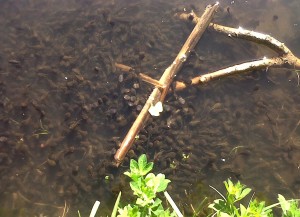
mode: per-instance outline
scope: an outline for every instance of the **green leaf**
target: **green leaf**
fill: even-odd
[[[143,176],[145,175],[153,169],[153,162],[148,163],[147,160],[147,158],[145,154],[144,154],[140,156],[138,160],[138,163],[139,173],[142,177]]]
[[[159,206],[160,204],[161,206],[162,201],[158,198],[156,198],[154,202],[151,206],[150,208],[155,208]]]
[[[137,195],[137,196],[143,193],[142,189],[141,191],[140,183],[138,182],[130,182],[130,186],[135,195]]]
[[[125,174],[125,175],[129,177],[131,177],[131,173],[127,171],[123,173]]]
[[[244,188],[239,196],[239,200],[243,199],[244,197],[248,195],[251,191],[251,189],[249,188],[245,188],[245,190]]]
[[[229,214],[222,212],[217,216],[224,217],[233,217],[229,215]]]
[[[165,179],[165,174],[159,174],[156,176],[152,173],[150,173],[146,176],[145,181],[147,186],[152,189],[154,193],[164,191],[167,187],[167,186],[170,181],[171,180]]]
[[[135,205],[131,206],[130,204],[126,206],[122,209],[119,209],[119,215],[116,217],[140,217],[142,216],[140,210],[139,212],[139,208]]]
[[[134,180],[138,177],[141,176],[143,176],[150,172],[153,168],[153,162],[148,163],[147,160],[145,153],[138,158],[138,161],[137,161],[133,159],[130,160],[130,172],[125,172],[124,174],[128,176]]]
[[[159,217],[164,216],[166,215],[163,215],[167,213],[166,212],[163,208],[161,204],[159,204],[159,206],[154,210],[152,210],[153,214],[155,214],[155,216],[161,216]]]
[[[283,215],[284,213],[285,215],[290,208],[290,202],[289,202],[280,194],[278,194],[278,200],[283,211]]]
[[[225,201],[222,199],[215,199],[213,203],[209,205],[209,209],[210,208],[218,212],[223,211],[229,210],[228,209],[228,207],[226,201]]]
[[[138,166],[140,170],[146,166],[147,164],[147,158],[145,154],[142,154],[138,159]]]
[[[246,207],[245,209],[245,205],[244,207],[241,203],[240,206],[240,216],[243,217],[247,217],[247,213],[248,214]]]
[[[145,177],[145,183],[147,183],[154,180],[155,178],[156,177],[154,173],[150,173],[146,175],[148,176]]]
[[[138,174],[139,170],[139,165],[137,161],[133,159],[131,159],[130,162],[130,169],[131,173]]]
[[[153,168],[153,162],[151,162],[147,164],[146,165],[143,169],[142,171],[142,175],[145,175],[149,173]]]
[[[160,192],[165,191],[168,185],[171,181],[169,179],[165,179],[165,175],[160,173],[160,174],[157,175],[158,182],[158,186],[156,192]]]
[[[145,198],[137,198],[136,203],[138,205],[142,207],[150,206],[148,205],[151,204],[154,202],[153,199],[151,199],[147,197]]]
[[[226,181],[224,181],[224,184],[228,193],[230,194],[234,194],[232,189],[233,185],[232,181],[229,179]]]
[[[278,200],[281,207],[283,211],[283,216],[286,217],[296,217],[300,216],[300,209],[299,209],[297,200],[286,200],[283,195],[278,194]]]

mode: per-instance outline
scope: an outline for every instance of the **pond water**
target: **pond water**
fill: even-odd
[[[129,160],[147,152],[148,159],[155,162],[155,172],[163,172],[171,181],[168,191],[187,217],[192,214],[191,204],[196,207],[206,195],[212,200],[218,195],[208,187],[212,185],[223,192],[223,181],[229,178],[240,181],[253,189],[258,197],[273,201],[279,192],[289,198],[300,198],[300,88],[298,71],[289,69],[269,69],[223,78],[198,87],[190,87],[181,92],[170,93],[167,97],[163,114],[159,117],[149,119],[122,165],[117,169],[112,162],[114,154],[152,89],[150,85],[144,83],[132,74],[124,74],[113,67],[116,62],[128,65],[157,79],[172,62],[193,28],[193,24],[178,19],[174,14],[192,10],[200,16],[206,6],[214,1],[110,0],[64,0],[16,1],[4,0],[0,2],[0,193],[0,216],[63,216],[64,208],[68,208],[67,216],[77,216],[77,210],[81,210],[82,216],[87,216],[95,200],[101,200],[99,216],[108,215],[120,189],[127,199],[131,197],[127,179],[123,174],[128,168]],[[300,2],[296,0],[246,0],[220,1],[221,6],[213,22],[233,27],[241,27],[269,34],[287,45],[295,55],[300,55]],[[207,30],[175,79],[182,81],[226,66],[277,54],[264,47]]]

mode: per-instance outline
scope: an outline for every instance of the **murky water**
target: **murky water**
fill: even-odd
[[[78,208],[85,217],[96,199],[101,201],[101,213],[104,217],[111,209],[117,194],[120,190],[128,193],[128,181],[122,174],[128,167],[128,157],[119,169],[112,165],[113,156],[120,142],[127,132],[152,88],[131,74],[123,74],[114,67],[115,62],[127,64],[158,79],[166,67],[171,63],[194,26],[173,16],[178,12],[194,10],[199,16],[207,4],[214,1],[166,1],[156,0],[98,1],[94,0],[84,1],[29,1],[0,1],[0,8],[0,175],[0,216],[63,216],[65,204],[69,209],[67,216],[76,216]],[[270,68],[266,71],[258,71],[217,80],[200,87],[191,87],[182,92],[169,94],[165,103],[165,112],[158,118],[150,118],[128,156],[135,157],[146,152],[150,160],[155,162],[155,172],[164,172],[171,181],[169,192],[188,217],[192,212],[190,204],[196,205],[205,196],[216,195],[207,185],[222,189],[222,182],[229,177],[240,180],[255,190],[258,196],[273,200],[279,192],[287,197],[300,198],[300,132],[299,123],[300,117],[299,76],[296,70]],[[215,17],[214,22],[234,27],[242,27],[269,34],[286,44],[296,55],[300,55],[300,15],[300,2],[296,0],[246,0],[240,1],[221,1],[221,7]],[[228,37],[210,30],[206,32],[195,50],[176,79],[183,80],[233,64],[276,54],[261,46]]]

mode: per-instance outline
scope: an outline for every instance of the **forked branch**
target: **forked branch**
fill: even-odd
[[[217,2],[216,4],[207,6],[202,16],[198,20],[196,25],[188,38],[175,59],[171,65],[165,70],[159,81],[159,83],[163,85],[163,88],[155,87],[145,104],[143,108],[133,124],[131,128],[125,137],[120,147],[117,151],[114,157],[118,167],[125,157],[125,156],[131,147],[136,136],[145,123],[149,115],[148,109],[152,106],[158,102],[163,102],[171,84],[176,74],[181,68],[183,64],[197,43],[211,21],[214,14],[219,5]]]
[[[283,43],[274,38],[269,35],[247,30],[240,27],[238,28],[234,28],[228,27],[213,23],[209,24],[209,29],[222,33],[226,34],[230,37],[234,38],[238,38],[254,42],[265,46],[273,50],[279,54],[279,57],[268,58],[264,57],[263,59],[259,60],[251,61],[239,64],[213,72],[198,76],[192,79],[192,84],[194,85],[198,84],[205,83],[211,80],[235,74],[257,70],[272,67],[298,68],[300,68],[300,59],[293,54],[287,46]],[[197,23],[199,18],[193,13],[188,14],[184,13],[179,15],[180,19],[190,20],[195,23]],[[182,82],[176,82],[176,90],[180,90],[186,88],[186,84]]]

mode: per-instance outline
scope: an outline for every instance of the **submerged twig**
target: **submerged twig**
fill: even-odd
[[[141,73],[139,73],[139,75],[142,80],[155,86],[163,89],[164,87],[165,89],[166,85],[161,83],[161,82],[150,77],[145,74]]]
[[[164,88],[167,86],[163,84],[159,81],[155,79],[154,79],[147,75],[143,73],[138,73],[139,78],[145,82],[146,82],[155,86],[155,87]],[[115,67],[123,72],[134,72],[135,70],[135,69],[129,66],[123,64],[117,63],[115,63]]]
[[[187,57],[189,56],[190,52],[195,46],[209,24],[219,4],[218,3],[208,6],[203,14],[199,19],[195,27],[175,59],[171,65],[165,70],[162,76],[158,82],[162,84],[166,87],[162,88],[156,87],[152,92],[140,113],[133,124],[131,128],[125,137],[120,147],[117,151],[114,157],[117,166],[119,166],[125,157],[125,156],[131,147],[136,136],[149,116],[148,111],[150,107],[158,102],[163,102],[171,84],[176,74],[181,68]]]
[[[62,209],[65,210],[66,208],[66,201],[64,207],[60,206],[58,206],[46,203],[36,202],[33,201],[29,199],[22,194],[20,194],[22,193],[18,191],[17,193],[20,198],[29,203],[39,206],[46,206],[58,209]]]
[[[279,57],[275,57],[277,58],[269,58],[271,59],[264,58],[260,60],[258,60],[247,62],[222,69],[209,73],[195,77],[190,80],[192,80],[191,84],[194,85],[205,83],[209,82],[211,80],[231,75],[238,74],[255,70],[262,69],[270,67],[277,67],[281,66],[285,63],[283,59]],[[175,85],[176,90],[181,90],[187,87],[186,83],[180,82],[176,82],[176,87]]]

